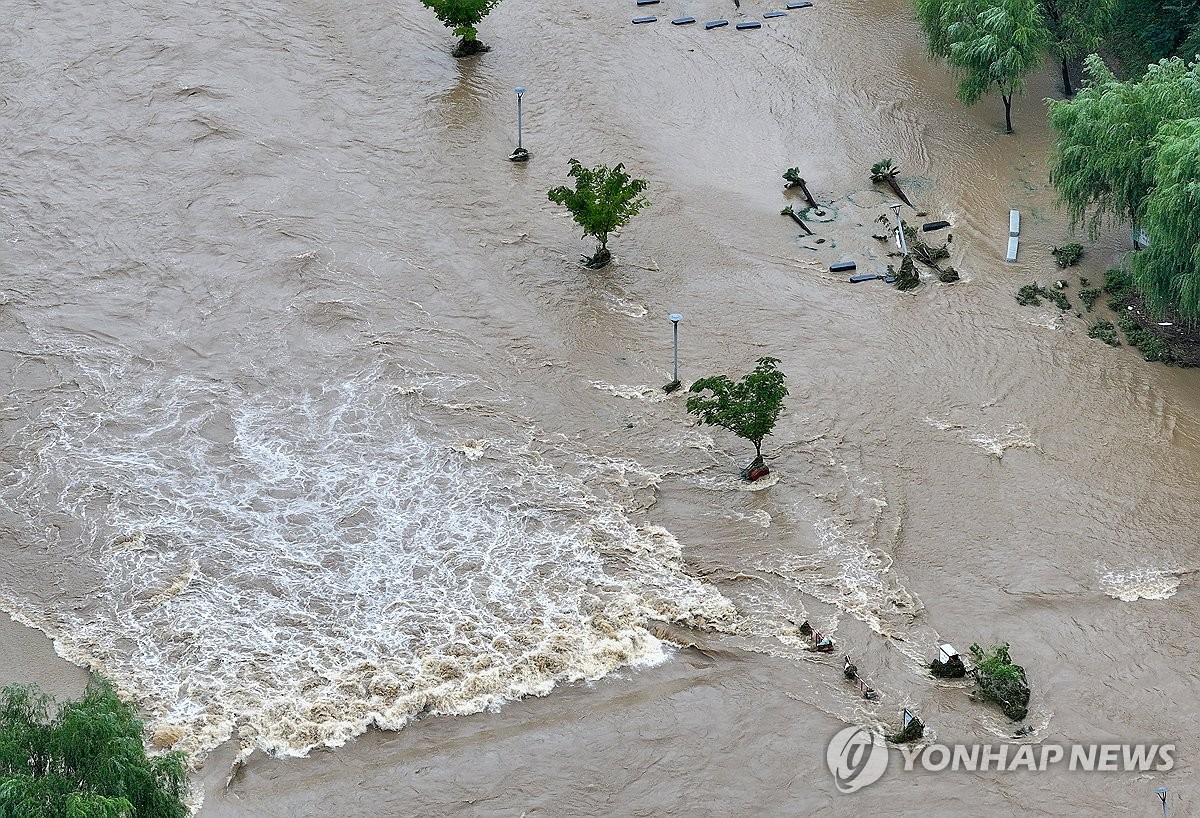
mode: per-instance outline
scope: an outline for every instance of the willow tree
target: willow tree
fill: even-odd
[[[109,687],[95,684],[78,700],[66,702],[53,715],[51,700],[34,686],[15,686],[0,689],[0,818],[183,818],[189,811],[182,801],[187,789],[184,755],[175,753],[149,759],[144,748],[141,724],[132,706],[119,700]]]
[[[1154,186],[1147,200],[1142,224],[1151,241],[1147,249],[1132,256],[1130,263],[1136,285],[1156,314],[1172,310],[1193,323],[1200,321],[1200,117],[1164,123],[1156,135],[1153,163]]]
[[[1042,64],[1045,50],[1050,41],[1050,32],[1036,0],[916,0],[917,15],[926,34],[931,55],[945,60],[960,78],[956,95],[965,105],[972,106],[993,88],[1000,93],[1004,106],[1007,133],[1012,133],[1011,106],[1014,95],[1025,90],[1025,77]]]
[[[1115,0],[1041,0],[1043,14],[1052,42],[1051,49],[1060,63],[1065,96],[1071,97],[1074,93],[1070,78],[1069,61],[1095,52],[1112,28]]]
[[[574,180],[574,187],[559,186],[548,191],[549,200],[566,207],[575,221],[583,230],[584,236],[591,236],[597,240],[598,246],[592,257],[585,257],[586,266],[593,268],[603,267],[611,260],[611,254],[607,247],[608,236],[611,232],[628,223],[633,216],[650,203],[642,195],[648,184],[647,180],[631,178],[625,171],[623,163],[611,168],[602,164],[589,169],[575,159],[570,159],[568,175]]]
[[[789,393],[784,383],[786,375],[778,369],[779,359],[771,357],[758,358],[756,369],[736,382],[724,374],[703,378],[693,383],[689,391],[697,394],[686,401],[686,412],[696,415],[703,424],[719,426],[750,442],[755,447],[756,456],[748,471],[763,466],[761,448],[763,439],[771,433],[783,408],[783,400]]]
[[[421,0],[422,4],[431,9],[445,26],[453,29],[454,35],[461,38],[453,53],[454,57],[464,57],[491,50],[477,39],[477,26],[501,0]]]
[[[1188,65],[1176,57],[1149,67],[1142,78],[1120,81],[1098,56],[1092,55],[1085,60],[1085,83],[1073,100],[1049,102],[1049,119],[1056,136],[1052,157],[1050,178],[1069,213],[1073,227],[1085,225],[1094,239],[1105,220],[1139,226],[1146,214],[1147,202],[1155,183],[1154,151],[1159,132],[1164,123],[1200,115],[1200,65]]]

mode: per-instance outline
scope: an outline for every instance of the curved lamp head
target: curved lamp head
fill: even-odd
[[[678,313],[670,313],[669,318],[673,323],[677,323],[683,319],[683,315]]]
[[[514,89],[516,94],[519,96],[523,94],[525,92],[525,88],[523,86],[519,86]]]

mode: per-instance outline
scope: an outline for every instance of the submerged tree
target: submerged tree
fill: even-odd
[[[478,32],[476,27],[501,0],[421,0],[422,4],[431,9],[445,26],[453,29],[454,35],[462,38],[453,53],[455,57],[464,57],[491,50],[477,39]]]
[[[763,439],[771,433],[783,408],[783,400],[789,393],[784,383],[786,375],[778,369],[779,359],[771,357],[758,358],[756,369],[735,383],[726,374],[703,378],[692,384],[689,391],[697,394],[686,401],[686,411],[697,416],[701,423],[724,428],[755,445],[756,455],[750,470],[763,466],[761,447]],[[706,391],[711,392],[711,397],[700,394]]]
[[[1013,96],[1025,89],[1025,76],[1041,65],[1050,35],[1036,0],[916,0],[917,15],[927,35],[930,53],[936,57],[944,58],[960,77],[957,96],[965,105],[972,106],[994,87],[1001,94],[1005,111],[1006,133],[1012,133],[1011,108]]]
[[[976,666],[974,672],[978,692],[983,699],[996,703],[1011,720],[1020,721],[1027,718],[1030,690],[1024,668],[1012,662],[1007,642],[985,651],[979,644],[972,644],[969,649]]]
[[[1069,61],[1095,52],[1112,27],[1115,0],[1041,0],[1042,12],[1052,40],[1052,50],[1060,64],[1065,96],[1070,97],[1074,93],[1070,79]]]
[[[571,158],[569,174],[574,180],[575,188],[560,186],[547,191],[550,200],[567,208],[574,220],[583,230],[584,236],[592,236],[597,240],[598,246],[593,256],[584,259],[587,266],[594,268],[604,267],[612,258],[607,246],[609,233],[629,222],[632,217],[650,203],[641,195],[648,185],[647,180],[631,178],[625,171],[623,163],[611,168],[604,165],[588,168]]]
[[[901,201],[911,207],[913,206],[911,202],[900,187],[898,182],[899,166],[894,166],[892,158],[887,158],[873,164],[870,171],[870,177],[872,182],[877,184],[881,183],[886,184]]]
[[[182,818],[189,813],[182,801],[188,787],[182,752],[149,759],[143,746],[142,726],[132,706],[119,700],[108,685],[94,685],[78,700],[66,702],[52,716],[50,699],[36,687],[15,685],[0,690],[0,818]]]

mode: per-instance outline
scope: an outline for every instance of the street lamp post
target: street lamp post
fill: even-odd
[[[904,231],[903,222],[900,216],[901,203],[896,203],[889,206],[895,214],[897,229],[897,239],[899,248],[904,256],[908,256],[909,254],[906,237]]]
[[[517,96],[517,127],[518,143],[517,147],[509,157],[509,160],[513,162],[526,162],[530,157],[530,153],[522,146],[522,98],[526,88],[519,86],[514,89]]]
[[[683,315],[678,313],[670,313],[669,318],[673,326],[673,378],[672,382],[663,387],[665,392],[670,393],[679,389],[681,385],[678,372],[678,330],[679,322],[683,319]]]
[[[1162,803],[1163,813],[1164,818],[1169,818],[1168,814],[1167,799],[1168,787],[1160,787],[1155,790],[1156,794],[1159,796]]]

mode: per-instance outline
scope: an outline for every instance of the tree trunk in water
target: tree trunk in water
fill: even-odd
[[[584,263],[587,268],[598,269],[607,265],[611,260],[611,253],[607,249],[606,244],[602,243],[597,248],[592,257],[585,257]]]
[[[1063,56],[1061,63],[1062,78],[1064,87],[1064,92],[1066,97],[1072,97],[1074,94],[1070,79],[1067,59]]]
[[[910,207],[914,207],[911,202],[902,190],[895,178],[889,175],[887,178],[887,183],[893,192],[902,202]]]
[[[1013,130],[1011,122],[1011,107],[1012,99],[1011,95],[1006,95],[1002,94],[1002,98],[1005,110],[1006,128],[1006,133],[1012,134]]]
[[[806,182],[803,178],[800,178],[798,183],[809,207],[815,210],[819,209],[819,206],[810,192],[807,187]]]
[[[473,38],[469,39],[464,37],[458,44],[452,53],[455,58],[462,58],[485,52],[490,51],[490,47],[478,40]]]

